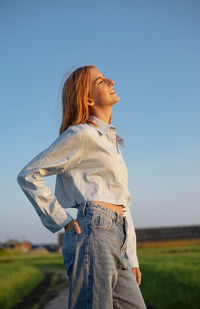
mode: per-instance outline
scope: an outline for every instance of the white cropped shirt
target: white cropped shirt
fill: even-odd
[[[84,123],[70,126],[60,135],[56,138],[54,142],[30,161],[19,173],[17,177],[17,181],[23,191],[34,207],[44,226],[53,233],[57,232],[73,219],[67,210],[69,208],[78,208],[78,205],[86,201],[94,200],[123,205],[123,210],[128,222],[128,230],[127,253],[131,267],[139,267],[139,264],[136,251],[136,236],[132,216],[130,210],[131,197],[128,188],[128,171],[120,149],[119,144],[125,148],[123,139],[116,132],[116,127],[103,121],[94,115],[90,115],[90,119],[98,125],[96,128],[93,124]],[[44,177],[56,174],[55,196],[45,184]]]

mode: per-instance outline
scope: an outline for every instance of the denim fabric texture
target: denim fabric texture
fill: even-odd
[[[132,217],[130,209],[131,197],[128,187],[128,171],[120,147],[121,145],[125,150],[124,140],[116,132],[116,127],[103,121],[94,115],[90,115],[90,119],[98,125],[96,126],[90,123],[83,123],[70,126],[60,135],[55,140],[52,144],[32,159],[19,173],[17,177],[18,183],[23,191],[34,207],[43,225],[50,231],[54,233],[60,230],[70,221],[77,218],[71,216],[67,209],[70,208],[78,208],[81,203],[94,200],[123,205],[123,210],[129,223],[128,228],[127,253],[131,267],[139,267],[136,249],[136,236]],[[53,175],[56,174],[55,195],[45,184],[44,177]]]
[[[80,204],[78,209],[77,220],[81,228],[82,234],[77,234],[74,228],[70,229],[65,232],[62,247],[63,261],[65,266],[69,281],[68,309],[124,309],[147,309],[146,305],[130,265],[126,251],[127,245],[127,233],[128,223],[126,217],[122,217],[117,213],[95,202],[85,202]]]

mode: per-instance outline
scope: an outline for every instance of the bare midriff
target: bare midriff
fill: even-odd
[[[114,204],[101,201],[91,200],[91,202],[94,202],[102,205],[110,209],[115,212],[117,212],[120,216],[124,217],[123,209],[123,205],[119,204]]]
[[[123,205],[119,204],[114,204],[101,201],[91,200],[89,201],[94,202],[110,209],[115,212],[117,212],[120,216],[124,217],[123,209]],[[71,221],[63,228],[65,228],[65,232],[66,231],[73,228],[73,226],[71,226]]]

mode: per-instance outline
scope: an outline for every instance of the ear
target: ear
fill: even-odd
[[[87,103],[89,106],[94,106],[95,102],[90,98],[88,98]]]

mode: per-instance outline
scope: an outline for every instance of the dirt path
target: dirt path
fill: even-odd
[[[57,296],[53,299],[45,306],[44,305],[43,309],[56,309],[60,308],[64,309],[65,308],[67,309],[68,299],[68,289],[66,288],[64,289],[63,289],[59,292],[58,296]]]
[[[59,309],[57,308],[63,309],[67,309],[68,299],[68,289],[66,286],[66,288],[61,290],[58,295],[54,298],[45,306],[41,309]],[[147,309],[155,309],[154,307],[147,305]]]
[[[67,309],[68,299],[68,295],[67,280],[67,276],[65,271],[62,271],[61,274],[62,278],[66,283],[66,287],[62,288],[58,293],[57,291],[57,295],[54,296],[54,298],[50,298],[52,299],[47,303],[45,305],[42,309],[59,309],[57,308],[63,309]]]
[[[68,290],[67,288],[62,290],[61,290],[59,294],[59,295],[49,302],[50,303],[43,308],[44,309],[59,309],[57,308],[63,309],[67,309],[68,299]],[[154,307],[147,305],[147,309],[155,309]]]
[[[37,307],[37,309],[42,309],[49,304],[50,304],[51,300],[56,299],[57,299],[57,296],[60,296],[61,291],[66,291],[63,294],[67,295],[67,278],[66,273],[64,270],[54,269],[50,270],[50,269],[44,271],[44,279],[27,295],[18,303],[13,306],[12,305],[12,309],[25,309]],[[62,308],[68,308],[64,300],[64,302],[63,307],[58,307],[55,309]],[[52,276],[56,276],[54,274],[57,274],[56,278]],[[55,279],[52,281],[53,277]]]

